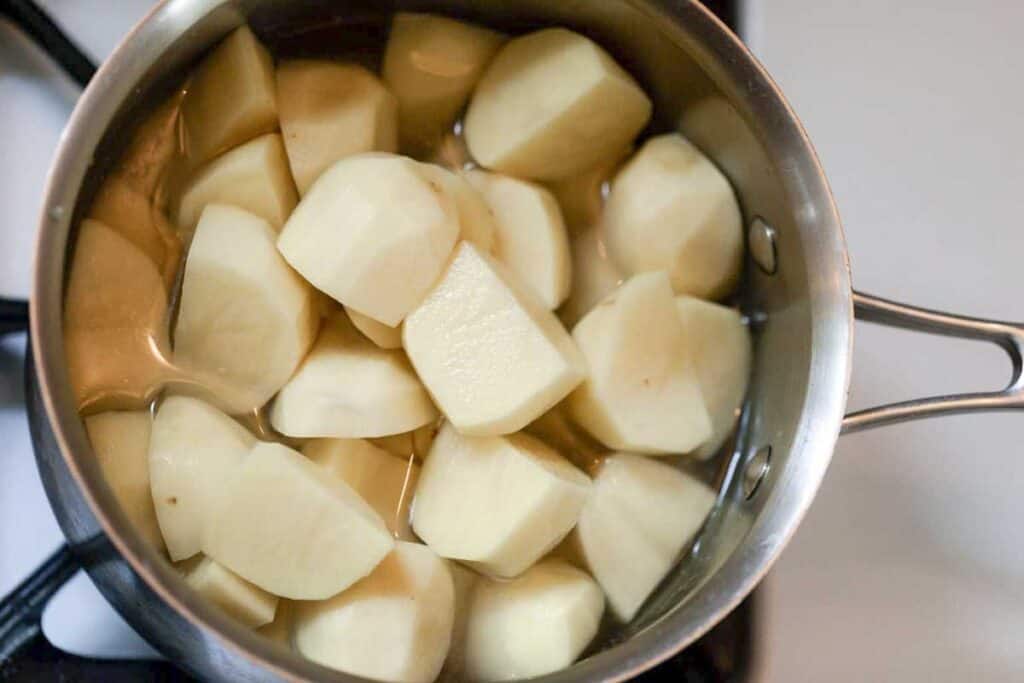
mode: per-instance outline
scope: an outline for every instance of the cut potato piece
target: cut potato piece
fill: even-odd
[[[172,561],[185,559],[199,552],[203,525],[208,517],[210,504],[257,441],[248,430],[214,407],[198,399],[181,396],[170,396],[161,403],[156,413],[148,453],[152,498],[162,534]]]
[[[340,592],[368,574],[392,549],[394,542],[383,521],[354,491],[323,468],[281,444],[258,443],[251,451],[231,479],[225,482],[204,526],[202,548],[204,553],[259,587],[278,596],[296,600],[323,600]]]
[[[270,640],[280,644],[290,649],[291,647],[291,636],[293,621],[294,606],[292,602],[282,599],[278,599],[277,608],[274,616],[273,621],[258,628],[257,632]]]
[[[684,453],[697,448],[711,436],[711,425],[695,368],[684,346],[684,335],[667,275],[661,272],[635,275],[576,324],[573,335],[586,359],[589,372],[587,379],[569,398],[568,407],[574,420],[609,448],[652,454]]]
[[[222,41],[201,63],[188,84],[181,111],[185,134],[187,154],[194,167],[202,164],[220,154],[261,134],[273,131],[278,123],[272,58],[247,26],[242,26]]]
[[[238,414],[261,407],[288,381],[312,342],[318,319],[312,291],[288,266],[276,249],[274,231],[266,221],[241,209],[215,204],[206,207],[201,215],[187,258],[175,335],[175,362],[184,370],[225,388],[222,396],[230,412]]]
[[[530,288],[549,309],[556,309],[569,294],[571,261],[567,233],[557,201],[549,191],[537,185],[498,174],[472,170],[466,176],[469,181],[481,194],[494,215],[498,244],[497,257]]]
[[[572,262],[571,277],[572,281],[569,296],[559,312],[560,317],[568,326],[573,326],[587,313],[617,288],[623,280],[622,274],[613,262],[607,257],[601,225],[596,225],[574,237],[571,246]]]
[[[375,75],[361,66],[322,60],[285,60],[277,68],[277,90],[280,121],[292,173],[300,193],[305,194],[319,176],[336,161],[351,155],[372,151],[393,152],[397,150],[398,121],[396,100]]]
[[[352,309],[345,309],[345,312],[352,323],[363,335],[379,347],[383,349],[401,349],[401,332],[399,328],[385,325]]]
[[[550,182],[548,186],[558,202],[567,226],[571,232],[580,232],[595,225],[599,222],[603,208],[605,183],[609,182],[618,168],[632,152],[632,147],[626,147],[595,165],[579,173],[561,180]]]
[[[604,608],[604,596],[598,584],[584,572],[563,562],[549,560],[536,565],[514,580],[502,582],[483,580],[476,585],[470,607],[465,645],[466,678],[483,683],[523,679],[546,674],[568,667],[575,661],[597,633]]]
[[[96,458],[107,484],[131,525],[150,545],[160,551],[164,546],[150,494],[149,468],[146,453],[149,446],[152,418],[147,410],[105,412],[85,418],[84,424]]]
[[[465,134],[471,155],[484,167],[510,175],[538,180],[555,180],[568,177],[591,167],[627,146],[646,124],[653,110],[650,100],[634,80],[597,44],[581,35],[562,28],[548,28],[514,39],[502,48],[485,72],[474,92],[465,120]]]
[[[605,208],[604,226],[609,254],[628,274],[666,269],[676,292],[707,298],[721,298],[733,289],[739,277],[743,245],[740,209],[730,183],[714,164],[682,136],[674,133],[651,138],[614,178]]]
[[[471,242],[480,250],[489,253],[495,253],[497,237],[497,228],[493,212],[478,191],[462,176],[435,164],[425,164],[420,165],[420,170],[425,176],[438,182],[455,202],[460,224],[460,238]]]
[[[453,578],[455,602],[454,611],[455,615],[449,652],[440,678],[446,681],[466,681],[465,670],[465,645],[469,614],[475,588],[481,579],[479,575],[454,561],[447,564]]]
[[[280,134],[273,133],[261,136],[222,155],[203,168],[190,182],[182,194],[177,213],[178,228],[187,234],[192,232],[204,208],[210,204],[229,204],[245,210],[267,221],[278,232],[297,203],[296,189],[288,169],[288,161]]]
[[[346,158],[325,171],[305,195],[283,229],[277,245],[287,261],[312,284],[346,306],[393,327],[398,325],[410,310],[420,303],[444,268],[460,232],[456,205],[440,185],[420,174],[417,162],[393,155],[367,154]]]
[[[442,16],[399,12],[394,17],[382,67],[382,76],[399,100],[400,128],[403,144],[414,151],[420,152],[433,147],[452,126],[484,69],[506,38],[500,33]]]
[[[376,511],[397,539],[414,540],[409,524],[409,509],[420,471],[419,465],[407,460],[403,460],[368,442],[360,439],[318,439],[307,444],[302,451],[308,458],[324,467],[346,483]]]
[[[449,648],[454,616],[454,586],[447,564],[422,544],[398,542],[392,551],[370,575],[333,599],[317,603],[296,604],[294,643],[300,653],[315,662],[355,675],[396,683],[431,683],[440,672]]]
[[[128,240],[103,223],[88,219],[81,222],[75,248],[64,306],[63,327],[65,350],[71,384],[80,409],[98,410],[106,406],[141,408],[149,401],[167,374],[162,350],[166,345],[165,322],[167,299],[164,282],[153,261]]]
[[[417,372],[443,412],[459,431],[480,436],[516,432],[555,404],[581,382],[585,374],[585,361],[558,320],[531,293],[519,287],[496,263],[469,243],[463,241],[437,286],[407,319],[403,327],[403,343]]]
[[[438,419],[437,410],[402,352],[381,349],[363,338],[343,314],[326,321],[314,347],[295,374],[281,390],[271,408],[271,424],[282,434],[295,437],[327,437],[350,438],[378,437],[410,431]]]
[[[512,577],[521,573],[561,541],[573,527],[588,493],[590,481],[586,475],[541,441],[524,434],[501,437],[467,437],[447,423],[441,430],[422,469],[413,504],[413,530],[439,555],[461,561],[494,576]]]
[[[676,303],[682,324],[685,346],[693,363],[712,425],[712,436],[693,454],[701,459],[715,454],[732,431],[744,398],[750,373],[752,352],[750,336],[739,311],[691,297],[678,296]]]
[[[381,437],[371,440],[374,444],[394,455],[404,459],[412,456],[421,461],[426,458],[432,445],[434,439],[439,429],[439,424],[435,421],[410,432],[385,437]]]
[[[632,454],[614,454],[605,460],[573,535],[587,565],[603,589],[614,613],[625,622],[631,620],[642,604],[679,558],[679,554],[702,526],[714,503],[715,493],[703,483],[662,462]]]
[[[204,557],[195,566],[188,570],[185,576],[186,582],[204,598],[247,627],[259,627],[274,621],[278,598],[245,580],[208,557]]]

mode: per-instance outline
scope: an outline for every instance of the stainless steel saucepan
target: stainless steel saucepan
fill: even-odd
[[[102,593],[137,630],[166,655],[205,680],[358,680],[280,651],[195,597],[175,572],[136,536],[119,510],[96,465],[70,390],[61,337],[62,296],[73,224],[133,114],[235,26],[247,22],[272,45],[282,36],[292,41],[310,27],[352,22],[382,25],[384,13],[399,9],[439,11],[518,31],[545,23],[566,25],[596,38],[639,78],[656,102],[655,130],[679,129],[715,160],[736,187],[748,228],[749,258],[740,302],[753,322],[756,344],[752,381],[733,454],[719,474],[720,503],[692,552],[645,606],[623,642],[542,680],[563,683],[625,680],[655,665],[694,641],[732,610],[760,581],[793,534],[818,489],[839,434],[898,421],[961,412],[1024,407],[1021,352],[1024,327],[921,310],[853,292],[841,224],[827,182],[803,127],[769,76],[736,37],[695,0],[447,0],[385,3],[357,0],[165,0],[125,39],[91,82],[75,110],[60,145],[46,191],[31,304],[31,339],[35,372],[30,374],[30,415],[39,467],[57,519]],[[918,400],[845,415],[855,315],[867,321],[997,343],[1013,358],[1013,377],[1004,391]]]

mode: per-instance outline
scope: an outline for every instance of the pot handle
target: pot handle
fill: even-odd
[[[944,336],[984,341],[996,344],[1008,354],[1012,363],[1012,373],[1008,385],[1000,391],[958,394],[910,400],[860,410],[847,415],[843,420],[841,432],[845,434],[901,422],[945,415],[1023,409],[1024,405],[1024,325],[955,315],[908,305],[853,291],[855,317],[862,321]]]

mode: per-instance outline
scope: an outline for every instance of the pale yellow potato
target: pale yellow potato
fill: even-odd
[[[505,40],[504,34],[450,18],[427,14],[399,12],[394,17],[383,61],[382,76],[399,100],[400,130],[403,144],[414,151],[421,152],[434,146],[452,126],[484,69]]]
[[[186,582],[204,598],[247,627],[255,628],[271,623],[274,619],[279,598],[263,590],[232,572],[208,557],[203,557],[196,565],[188,570],[185,575]]]
[[[324,467],[347,484],[376,511],[396,538],[404,540],[416,540],[410,529],[409,510],[421,467],[411,460],[411,455],[404,460],[367,441],[360,439],[317,439],[306,444],[302,451],[308,458]]]
[[[283,60],[277,68],[276,79],[280,123],[290,167],[300,194],[304,194],[321,174],[336,161],[348,156],[370,151],[397,152],[398,112],[396,99],[373,73],[358,65],[324,60]]]
[[[516,432],[562,399],[582,381],[585,375],[585,361],[568,334],[551,312],[497,263],[468,242],[463,242],[438,283],[421,305],[408,316],[403,327],[403,344],[417,372],[440,409],[460,432],[478,435],[495,435]]]
[[[504,46],[490,64],[474,91],[465,120],[465,135],[471,155],[484,167],[517,177],[548,181],[566,178],[593,166],[627,146],[647,123],[652,111],[651,101],[635,81],[598,45],[584,36],[562,28],[547,28],[512,40]]]
[[[187,257],[174,340],[174,361],[181,369],[220,388],[220,397],[233,415],[248,412],[264,405],[290,378],[311,345],[319,321],[311,288],[289,267],[275,247],[276,235],[267,221],[234,206],[210,204],[203,210]]]
[[[295,600],[324,600],[339,593],[369,573],[393,548],[394,542],[383,521],[353,490],[326,470],[295,451],[279,444],[259,443],[253,448],[232,477],[226,480],[212,507],[202,538],[202,552],[242,577],[274,595]]]
[[[382,349],[401,349],[401,330],[397,327],[391,327],[379,322],[352,309],[346,309],[345,312],[352,323],[365,337]]]
[[[589,569],[603,589],[613,612],[623,621],[631,620],[649,595],[666,575],[703,524],[715,501],[715,494],[707,485],[663,462],[637,455],[618,453],[608,457],[594,480],[593,487],[572,537]]]
[[[612,260],[608,257],[604,242],[604,238],[601,226],[597,224],[573,237],[570,248],[572,258],[571,283],[569,296],[559,311],[559,316],[567,326],[574,326],[579,320],[617,288],[623,281],[622,273]]]
[[[224,483],[232,475],[256,442],[256,438],[242,426],[216,408],[199,399],[182,396],[169,396],[161,402],[154,418],[148,454],[152,499],[162,535],[172,561],[187,559],[200,551],[202,529],[209,515],[210,501],[216,497]]]
[[[538,185],[499,174],[477,170],[466,173],[467,180],[483,197],[495,219],[497,248],[496,255],[549,309],[556,309],[569,294],[571,278],[571,262],[568,235],[557,201],[549,191]]]
[[[693,362],[684,347],[684,334],[667,275],[659,272],[635,275],[585,316],[574,328],[573,336],[587,361],[588,378],[568,399],[567,405],[573,420],[609,448],[649,454],[673,454],[690,452],[711,437],[711,424]]]
[[[194,168],[224,152],[264,133],[273,131],[278,126],[273,63],[271,56],[247,26],[242,26],[226,37],[200,64],[188,83],[181,109],[187,155]]]
[[[164,547],[150,493],[149,468],[146,455],[149,444],[152,420],[150,413],[145,410],[133,411],[114,411],[101,413],[85,418],[84,423],[96,458],[107,484],[129,522],[147,543],[159,551]]]
[[[471,242],[482,251],[493,254],[497,246],[497,228],[494,214],[479,192],[461,175],[435,164],[423,163],[419,169],[425,176],[438,182],[452,198],[455,203],[460,225],[460,238]]]
[[[370,575],[339,595],[327,601],[295,604],[294,643],[298,652],[317,663],[355,675],[396,683],[431,683],[440,672],[449,648],[454,617],[454,587],[447,563],[422,544],[398,542],[393,550]]]
[[[622,163],[633,152],[632,147],[625,147],[609,157],[582,171],[566,178],[548,183],[547,187],[557,199],[567,226],[571,233],[578,233],[590,228],[599,222],[604,204],[604,189]]]
[[[298,199],[294,183],[290,174],[281,135],[273,133],[258,137],[223,154],[201,169],[190,181],[182,193],[177,212],[178,227],[183,233],[191,234],[204,208],[210,204],[229,204],[245,210],[267,221],[278,232],[295,206]]]
[[[448,566],[453,580],[455,601],[454,611],[455,615],[449,652],[440,677],[442,680],[465,681],[465,644],[470,610],[476,585],[482,580],[481,576],[457,562],[449,561]]]
[[[740,274],[743,245],[741,212],[730,182],[713,163],[681,135],[675,133],[650,138],[615,177],[606,203],[603,222],[609,254],[627,274],[661,270],[668,271],[675,292],[712,300],[724,296],[735,287]]]
[[[283,387],[274,401],[270,414],[271,423],[277,431],[288,436],[354,438],[377,437],[407,432],[437,420],[438,411],[401,350],[382,350],[358,333],[346,316],[339,314],[325,322],[314,346],[293,376]]]
[[[274,615],[273,621],[258,628],[257,632],[272,641],[291,649],[291,635],[293,619],[294,607],[292,602],[282,599],[278,599],[277,608]]]
[[[519,575],[560,542],[574,526],[589,491],[591,479],[543,442],[522,433],[503,437],[472,437],[462,435],[447,423],[440,431],[422,468],[413,504],[413,530],[438,554],[467,564],[490,575],[507,578]]]
[[[371,439],[374,444],[394,455],[404,459],[412,456],[421,461],[426,458],[436,435],[440,427],[437,422],[433,422],[406,433]]]
[[[288,262],[314,286],[348,307],[394,328],[420,303],[445,267],[459,234],[459,220],[455,203],[440,184],[421,175],[418,162],[400,156],[372,153],[348,157],[332,165],[309,189],[289,219],[278,241],[278,248]]]

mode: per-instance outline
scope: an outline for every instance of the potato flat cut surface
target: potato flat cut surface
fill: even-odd
[[[226,151],[262,134],[273,131],[278,126],[273,63],[271,56],[248,27],[243,26],[224,39],[200,64],[189,83],[182,104],[181,113],[185,131],[188,157],[194,165],[198,166]]]
[[[445,267],[460,232],[456,205],[439,184],[421,175],[418,163],[404,157],[380,154],[351,156],[331,166],[306,193],[279,236],[278,247],[287,261],[317,288],[347,306],[394,328],[421,302]]]
[[[604,223],[609,253],[626,273],[666,270],[676,292],[711,299],[723,297],[735,287],[740,273],[743,245],[741,213],[732,187],[721,171],[695,147],[678,133],[651,138],[614,178],[605,208]]]
[[[361,66],[325,60],[302,60],[283,60],[275,72],[281,128],[292,172],[300,193],[304,194],[323,171],[344,157],[370,151],[397,152],[398,117],[396,100],[376,76]]]
[[[228,204],[245,210],[267,221],[278,232],[298,201],[296,189],[288,168],[288,162],[281,136],[274,132],[252,140],[229,151],[212,161],[197,173],[183,192],[178,209],[177,220],[179,229],[187,234],[192,232],[204,208],[210,204]]]
[[[585,170],[627,146],[646,124],[651,115],[652,103],[635,81],[600,47],[585,37],[562,28],[548,28],[514,39],[503,47],[485,72],[474,92],[465,120],[465,134],[471,154],[484,167],[510,175],[537,180],[557,180]]]
[[[578,424],[609,448],[651,454],[686,453],[702,445],[711,435],[711,424],[693,362],[683,347],[684,335],[668,278],[663,272],[635,275],[583,318],[572,332],[588,364],[588,378],[569,398],[567,404],[571,415]]]
[[[561,561],[549,560],[536,565],[512,581],[498,582],[484,579],[478,582],[473,593],[468,617],[466,644],[466,672],[468,680],[484,682],[517,680],[546,674],[568,667],[574,662],[597,633],[604,607],[604,596],[598,584],[586,573]]]
[[[362,334],[380,348],[385,349],[401,349],[401,333],[400,328],[385,325],[352,309],[347,308],[345,312],[352,323]]]
[[[377,437],[407,432],[437,420],[438,412],[402,351],[382,349],[363,338],[343,314],[326,321],[314,346],[295,374],[281,390],[271,408],[271,422],[275,429],[288,436],[354,438]]]
[[[614,454],[606,459],[594,482],[594,486],[572,537],[592,573],[604,590],[613,611],[623,621],[631,620],[646,599],[679,558],[679,554],[702,526],[714,503],[715,493],[703,483],[662,462],[633,454]]]
[[[172,396],[165,399],[157,410],[148,447],[148,462],[153,503],[162,534],[172,562],[193,556],[200,551],[202,529],[209,515],[210,504],[256,443],[255,437],[243,427],[216,408],[198,399],[181,396]]]
[[[598,224],[573,237],[571,244],[572,265],[571,276],[572,280],[569,296],[559,312],[559,316],[567,325],[572,326],[617,288],[623,281],[623,274],[607,256],[602,230]]]
[[[134,411],[113,411],[98,414],[85,418],[85,427],[104,478],[125,515],[131,524],[147,543],[159,551],[164,547],[152,501],[149,492],[150,485],[148,461],[146,455],[150,438],[152,419],[148,410]]]
[[[274,620],[278,601],[277,597],[262,590],[209,558],[203,557],[199,563],[186,574],[186,582],[204,598],[216,605],[229,615],[247,627],[254,628],[268,624]]]
[[[231,479],[227,481],[214,504],[203,534],[203,552],[247,580],[273,594],[295,600],[323,600],[337,594],[371,572],[392,549],[394,542],[383,521],[354,491],[327,471],[295,451],[278,444],[259,443],[255,446]]]
[[[535,438],[522,434],[503,437],[471,437],[460,435],[449,423],[441,429],[422,470],[413,505],[413,530],[439,555],[467,563],[479,570],[495,576],[513,577],[521,573],[555,546],[573,527],[589,490],[590,479],[556,452]]]
[[[454,591],[452,577],[445,562],[422,544],[400,542],[370,575],[330,601],[296,604],[294,643],[299,652],[315,662],[352,674],[394,683],[430,683],[438,676],[449,648],[454,616]]]
[[[403,327],[403,344],[421,379],[447,418],[464,434],[493,435],[516,432],[566,396],[584,378],[584,359],[558,320],[529,291],[517,284],[503,268],[468,242],[463,242],[439,282],[421,305],[407,319]]]
[[[493,254],[497,247],[497,226],[494,214],[478,191],[469,183],[464,175],[454,172],[435,164],[423,163],[420,167],[421,172],[429,178],[436,180],[455,202],[460,224],[460,238],[473,243],[481,251]]]
[[[174,360],[180,368],[225,389],[220,395],[231,413],[239,414],[261,407],[288,381],[311,345],[318,321],[312,290],[286,263],[275,247],[276,234],[267,222],[241,209],[216,204],[205,207],[196,230],[186,262],[175,337]]]

